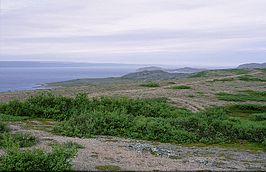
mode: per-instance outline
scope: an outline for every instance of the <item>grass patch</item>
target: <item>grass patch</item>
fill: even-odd
[[[222,71],[224,71],[231,72],[238,75],[245,74],[249,73],[249,70],[247,69],[226,69]]]
[[[202,71],[200,72],[199,72],[190,76],[190,78],[196,78],[203,77],[207,77],[208,75],[208,71]]]
[[[17,133],[11,135],[15,142],[18,142],[19,146],[22,147],[30,147],[38,143],[38,139],[34,136],[32,134],[28,133],[17,132]]]
[[[265,113],[261,113],[253,114],[252,115],[254,121],[266,121],[266,111]]]
[[[228,81],[226,82],[233,81],[235,80],[235,78],[223,78],[221,79],[214,79],[211,81],[209,82],[225,82]]]
[[[10,115],[0,114],[0,121],[21,121],[29,119],[29,117],[23,116],[14,116]]]
[[[0,122],[0,135],[2,133],[9,132],[10,129],[8,128],[6,124],[1,121]]]
[[[248,114],[261,113],[265,113],[266,111],[266,107],[265,105],[253,104],[236,104],[238,105],[233,105],[226,107],[226,110],[230,112],[231,114],[234,113],[244,113]]]
[[[115,165],[101,165],[94,167],[98,170],[103,171],[119,171],[120,169],[120,167]]]
[[[179,85],[171,87],[173,89],[191,89],[192,87],[191,86],[183,85]]]
[[[242,81],[246,81],[255,82],[253,81],[258,82],[266,82],[266,79],[258,78],[248,75],[243,75],[245,76],[239,76],[238,79]]]
[[[242,102],[249,101],[265,102],[266,100],[266,91],[261,91],[245,90],[246,91],[241,91],[238,93],[233,94],[231,93],[223,93],[225,92],[218,93],[216,94],[219,100],[230,101]]]
[[[64,148],[69,149],[73,148],[78,149],[82,149],[86,148],[82,145],[75,142],[70,141],[62,144],[61,144]],[[52,143],[49,145],[53,147],[54,146],[61,145],[57,143]]]
[[[139,86],[146,87],[160,87],[159,83],[150,81],[151,82],[144,83]]]

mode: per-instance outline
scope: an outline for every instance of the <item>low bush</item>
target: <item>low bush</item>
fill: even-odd
[[[3,104],[0,108],[1,112],[6,115],[17,115],[34,117],[47,118],[51,118],[57,120],[66,120],[73,116],[84,113],[92,112],[97,111],[109,112],[116,111],[124,111],[129,114],[138,115],[165,117],[169,117],[174,116],[180,112],[173,106],[168,104],[165,98],[147,99],[131,99],[124,97],[102,97],[89,99],[85,94],[81,94],[74,98],[68,98],[61,96],[56,96],[46,93],[33,97],[31,97],[25,101],[16,101],[17,104],[23,104],[23,106],[19,105],[15,106],[13,102],[11,107],[19,109],[13,109],[13,111],[21,112],[24,111],[23,113],[19,113],[15,114],[10,112],[9,107],[10,103]]]
[[[32,134],[28,133],[16,132],[18,133],[15,133],[11,135],[15,141],[16,142],[18,142],[19,146],[22,147],[30,147],[38,143],[38,139],[34,136]]]
[[[18,132],[13,134],[9,133],[5,133],[1,135],[0,136],[1,140],[0,141],[0,147],[8,148],[13,146],[14,145],[18,145],[18,147],[30,147],[38,143],[38,139],[29,133],[26,133]]]
[[[252,101],[265,102],[266,100],[266,92],[264,91],[259,91],[247,90],[243,90],[245,91],[241,91],[238,93],[233,94],[231,93],[223,93],[225,92],[218,93],[216,94],[218,98],[218,99],[226,101],[234,101],[239,102]]]
[[[14,147],[8,150],[6,155],[0,157],[0,171],[62,171],[71,170],[72,165],[71,164],[70,160],[77,152],[77,148],[73,146],[72,147],[61,145],[54,145],[52,151],[48,153],[43,151],[43,150],[38,149],[28,150],[20,150]]]
[[[153,82],[152,81],[145,83],[140,85],[140,86],[147,87],[160,87],[159,83]]]
[[[225,109],[231,114],[233,115],[235,113],[244,113],[248,114],[261,113],[265,113],[266,111],[266,105],[254,104],[237,104],[235,105],[227,106]]]
[[[22,121],[28,119],[28,117],[22,116],[16,116],[10,115],[0,114],[0,121]]]
[[[88,98],[86,95],[82,94],[74,98],[50,95],[51,94],[44,94],[30,98],[24,101],[15,102],[24,106],[16,105],[13,102],[11,106],[19,109],[13,109],[14,112],[22,112],[21,107],[27,108],[23,110],[25,114],[17,113],[17,115],[35,117],[52,118],[61,122],[54,127],[54,131],[63,135],[82,137],[91,137],[95,135],[105,135],[126,137],[164,142],[181,143],[235,143],[241,140],[257,143],[261,143],[265,137],[266,133],[266,123],[263,116],[251,115],[265,113],[266,109],[266,105],[250,104],[245,104],[228,106],[221,108],[214,108],[201,112],[193,113],[190,111],[182,109],[178,109],[167,102],[166,98],[148,99],[131,99],[124,97],[106,97]],[[8,103],[0,105],[0,112],[7,115],[12,115],[8,109],[10,104]],[[255,120],[249,116],[255,116]]]
[[[243,75],[245,76],[239,76],[238,79],[242,81],[246,81],[255,82],[253,81],[260,82],[266,82],[266,79],[258,78],[248,75]]]
[[[266,137],[262,143],[263,148],[266,152]]]
[[[9,130],[9,129],[6,124],[0,121],[0,134],[6,132],[10,131]]]
[[[251,118],[255,121],[266,121],[266,113],[259,113],[257,114],[252,114],[253,118]]]
[[[209,76],[208,75],[208,71],[203,71],[196,73],[190,76],[192,78],[205,77]]]
[[[173,89],[191,89],[192,87],[191,86],[183,85],[180,85],[171,87]]]
[[[219,82],[220,80],[220,82],[233,81],[236,79],[234,78],[224,78],[220,79],[214,79],[211,81],[209,82]]]

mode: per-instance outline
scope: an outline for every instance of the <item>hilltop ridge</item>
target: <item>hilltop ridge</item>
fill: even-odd
[[[237,67],[237,68],[241,69],[242,68],[252,68],[250,69],[255,68],[266,68],[266,63],[245,63],[247,64],[242,64]]]

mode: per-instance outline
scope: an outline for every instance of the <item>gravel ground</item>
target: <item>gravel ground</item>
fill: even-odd
[[[114,165],[120,167],[121,170],[136,170],[138,171],[143,170],[147,171],[158,170],[168,171],[179,170],[226,170],[230,171],[234,170],[239,171],[254,171],[259,170],[266,171],[266,153],[264,152],[246,150],[244,149],[211,147],[197,147],[179,146],[171,144],[156,143],[147,141],[136,140],[113,137],[99,136],[95,138],[86,139],[61,136],[54,135],[46,131],[26,128],[24,127],[25,123],[12,123],[10,126],[13,132],[21,131],[24,132],[30,132],[34,135],[39,138],[40,142],[34,147],[50,150],[49,142],[57,142],[61,143],[69,141],[75,142],[84,146],[84,148],[79,150],[77,155],[72,162],[75,170],[97,170],[95,166],[104,165]],[[31,121],[36,125],[38,125],[38,121]],[[0,155],[3,154],[3,150],[0,150]]]

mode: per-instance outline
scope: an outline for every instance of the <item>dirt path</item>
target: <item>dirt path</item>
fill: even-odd
[[[46,131],[25,128],[25,123],[12,123],[10,126],[13,132],[21,131],[24,132],[29,132],[39,138],[40,142],[35,147],[49,150],[50,148],[49,143],[53,142],[57,142],[61,143],[69,141],[75,142],[84,146],[84,149],[80,149],[77,155],[72,161],[75,170],[97,170],[96,166],[113,165],[118,167],[122,170],[150,170],[148,171],[157,170],[165,170],[169,171],[180,170],[242,170],[266,170],[266,152],[255,152],[242,149],[230,148],[206,147],[194,147],[180,146],[169,144],[156,143],[145,141],[119,138],[115,137],[109,137],[99,136],[95,138],[86,139],[69,137],[54,135]],[[33,120],[34,126],[41,128],[43,124]]]

